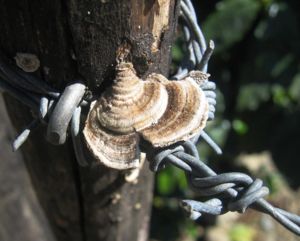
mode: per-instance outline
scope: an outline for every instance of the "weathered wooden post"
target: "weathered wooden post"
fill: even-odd
[[[98,94],[106,87],[110,85],[115,73],[114,69],[116,62],[116,51],[124,42],[131,46],[132,62],[139,75],[143,77],[152,72],[161,73],[167,75],[170,61],[170,51],[177,20],[179,1],[173,0],[71,0],[67,1],[49,0],[40,1],[36,0],[27,1],[23,0],[1,0],[0,17],[0,51],[12,61],[18,52],[37,54],[40,61],[40,67],[34,74],[47,82],[52,86],[62,91],[67,83],[79,76],[85,80],[91,92]],[[54,146],[45,141],[45,126],[39,128],[22,147],[24,158],[39,200],[47,215],[57,239],[65,241],[122,240],[122,241],[147,240],[148,234],[149,215],[151,207],[153,176],[145,165],[137,184],[125,183],[119,172],[105,168],[101,166],[95,168],[89,167],[82,168],[77,165],[70,141],[62,146]],[[29,110],[21,103],[6,95],[6,104],[12,121],[17,130],[21,130],[32,118]]]

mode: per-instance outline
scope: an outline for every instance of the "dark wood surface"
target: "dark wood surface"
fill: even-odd
[[[124,43],[130,46],[131,52],[129,57],[141,78],[152,72],[161,73],[167,75],[170,61],[170,50],[176,25],[178,10],[178,0],[92,0],[88,1],[78,0],[61,1],[55,0],[0,0],[1,5],[0,12],[0,51],[13,62],[13,57],[19,52],[31,53],[37,55],[41,63],[39,70],[33,73],[58,89],[63,90],[64,85],[79,76],[84,79],[93,93],[97,95],[113,81],[117,49]],[[67,241],[88,240],[105,240],[140,241],[147,240],[148,234],[149,216],[151,207],[153,175],[145,165],[137,184],[130,184],[125,182],[121,173],[101,166],[82,168],[77,165],[69,139],[64,146],[53,146],[45,141],[45,126],[40,126],[22,148],[24,160],[39,201],[45,212],[57,240]],[[18,132],[32,119],[31,112],[19,102],[6,95],[5,100],[11,120]]]

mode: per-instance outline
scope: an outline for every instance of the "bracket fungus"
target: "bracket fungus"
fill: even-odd
[[[188,76],[182,80],[176,81],[171,81],[167,79],[162,75],[154,73],[150,75],[144,80],[140,79],[137,75],[131,63],[120,62],[117,66],[116,70],[117,74],[113,85],[104,92],[98,100],[92,103],[85,125],[83,132],[88,147],[96,160],[108,167],[121,170],[134,168],[138,168],[141,156],[139,146],[141,139],[148,141],[154,148],[163,147],[173,144],[179,141],[187,140],[195,135],[205,127],[208,116],[209,105],[204,93],[192,77]]]

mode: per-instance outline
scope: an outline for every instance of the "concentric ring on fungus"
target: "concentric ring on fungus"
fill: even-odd
[[[156,147],[162,147],[167,146],[176,142],[186,140],[192,137],[205,127],[208,116],[208,103],[203,92],[195,82],[191,78],[187,78],[177,81],[171,81],[159,74],[151,74],[145,80],[139,79],[131,63],[120,63],[117,67],[117,75],[113,85],[103,93],[99,100],[92,103],[83,132],[88,147],[98,161],[107,166],[116,169],[121,169],[137,168],[139,165],[140,154],[139,147],[140,136]]]

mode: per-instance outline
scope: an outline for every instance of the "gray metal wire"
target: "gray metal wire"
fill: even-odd
[[[289,230],[295,234],[300,235],[300,217],[279,208],[274,207],[262,198],[270,193],[268,188],[264,186],[262,181],[259,179],[254,180],[248,175],[236,172],[230,173],[217,174],[203,162],[200,159],[196,146],[199,137],[209,143],[217,153],[222,153],[219,148],[203,130],[199,136],[189,141],[172,146],[172,148],[166,148],[162,150],[156,150],[152,155],[150,162],[150,169],[155,172],[163,168],[168,164],[176,166],[185,172],[190,187],[201,196],[207,197],[211,197],[208,201],[203,202],[192,200],[182,200],[181,205],[186,212],[192,219],[196,220],[204,214],[216,215],[220,215],[230,211],[237,211],[243,213],[248,207],[255,210],[265,213],[271,216]],[[181,0],[181,16],[184,21],[183,31],[188,52],[173,79],[179,79],[187,75],[190,70],[197,69],[206,72],[209,59],[214,49],[214,44],[211,40],[206,48],[205,39],[197,23],[197,18],[192,4],[190,0]]]
[[[200,159],[196,146],[198,139],[202,139],[214,149],[220,155],[222,151],[216,143],[202,130],[198,135],[185,142],[180,142],[164,149],[148,149],[147,154],[150,161],[150,169],[155,172],[160,170],[169,164],[176,166],[185,172],[190,188],[202,196],[211,198],[207,201],[203,202],[192,200],[182,200],[180,204],[192,219],[198,219],[202,214],[220,215],[230,211],[237,211],[243,213],[248,207],[270,215],[293,233],[300,235],[300,217],[296,215],[275,207],[262,198],[270,193],[260,179],[253,179],[246,174],[237,172],[217,174]],[[89,105],[84,99],[85,86],[79,80],[67,86],[62,93],[52,88],[42,81],[12,66],[8,65],[0,58],[0,88],[7,92],[30,108],[34,113],[35,118],[13,142],[13,149],[17,150],[26,140],[32,130],[42,123],[48,124],[49,139],[56,144],[63,144],[69,131],[72,138],[75,153],[80,166],[87,166],[80,137],[80,125],[81,107]],[[187,54],[184,59],[173,79],[180,79],[188,75],[191,70],[207,71],[208,62],[214,48],[214,43],[210,40],[208,45],[197,22],[197,18],[191,0],[181,0],[180,16],[183,22],[182,28],[187,49]],[[199,87],[204,91],[209,103],[209,118],[213,120],[216,102],[214,90],[215,84],[209,81]],[[53,132],[57,136],[53,139]]]
[[[188,182],[191,188],[201,196],[212,198],[205,202],[190,200],[182,200],[181,205],[190,217],[195,220],[202,216],[203,214],[220,215],[230,211],[237,211],[243,213],[248,207],[255,210],[268,214],[293,233],[300,235],[300,217],[296,215],[275,207],[262,198],[270,193],[268,188],[264,186],[260,179],[253,180],[250,176],[243,173],[234,172],[230,173],[217,174],[204,163],[200,160],[195,143],[190,141],[176,145],[171,149],[164,149],[152,155],[150,169],[155,172],[159,171],[168,164],[173,165],[185,171]]]
[[[82,81],[77,80],[67,86],[62,93],[52,88],[42,81],[29,74],[18,69],[13,66],[6,64],[1,57],[0,60],[0,87],[3,91],[7,92],[30,108],[33,112],[35,118],[24,129],[15,139],[12,145],[14,152],[26,141],[30,134],[39,124],[44,123],[48,125],[47,130],[47,139],[54,144],[62,144],[65,142],[68,131],[68,127],[74,112],[78,106],[87,106],[88,102],[83,99],[86,88]],[[74,115],[79,119],[74,122],[79,126],[72,125],[72,128],[79,128],[80,119],[80,115]],[[71,135],[74,139],[76,135]],[[74,133],[73,129],[71,132]]]

